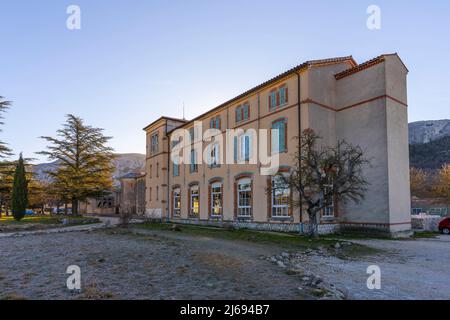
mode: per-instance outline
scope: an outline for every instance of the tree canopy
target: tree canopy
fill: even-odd
[[[49,144],[45,150],[38,153],[47,156],[50,161],[57,160],[57,170],[45,172],[52,178],[54,191],[62,198],[72,203],[72,212],[78,215],[78,207],[79,201],[82,201],[89,197],[96,197],[101,196],[106,192],[112,188],[113,158],[113,149],[107,145],[111,137],[105,136],[102,129],[86,125],[82,119],[76,116],[69,114],[65,123],[62,128],[57,131],[56,137],[43,136],[42,139],[46,140]]]

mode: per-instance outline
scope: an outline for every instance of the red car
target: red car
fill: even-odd
[[[450,218],[446,217],[448,218],[446,218],[440,222],[439,227],[439,231],[445,234],[449,235],[450,233]]]

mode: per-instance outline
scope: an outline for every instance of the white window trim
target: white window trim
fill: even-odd
[[[193,204],[194,204],[193,198],[196,197],[198,198],[198,202],[200,198],[199,186],[192,186],[190,189],[190,210],[190,215],[199,215],[199,211],[198,213],[194,213],[194,208],[195,208]],[[195,195],[193,195],[193,191],[197,191],[197,194]],[[198,209],[200,209],[200,202],[199,201],[199,206]]]
[[[223,206],[222,208],[223,199],[222,184],[220,183],[215,183],[211,185],[211,201],[210,205],[211,209],[211,217],[221,217],[222,215]],[[214,197],[215,194],[220,194],[221,203],[219,209],[220,207],[220,214],[215,214]],[[216,188],[220,188],[220,190],[221,191],[217,192],[212,191]]]
[[[287,204],[275,204],[275,190],[272,190],[271,195],[271,205],[272,203],[271,214],[272,218],[288,218],[289,216],[290,205],[289,204],[289,198]],[[279,209],[281,211],[285,210],[285,213],[287,214],[275,214],[275,209]],[[273,185],[274,177],[272,177],[272,187]],[[292,196],[290,194],[291,190],[289,190],[289,194],[288,197]]]
[[[237,190],[237,216],[241,218],[248,218],[252,216],[252,206],[251,201],[249,205],[245,206],[240,204],[240,193],[249,192],[250,192],[251,197],[253,197],[252,182],[250,178],[245,178],[238,181]],[[247,184],[250,186],[248,188],[244,190],[240,190],[239,185],[244,185]],[[242,214],[243,211],[246,214]]]
[[[178,188],[173,190],[173,211],[174,216],[181,216],[181,190]],[[177,201],[177,198],[179,198],[180,206],[178,209],[176,205]],[[175,195],[178,194],[177,196]]]

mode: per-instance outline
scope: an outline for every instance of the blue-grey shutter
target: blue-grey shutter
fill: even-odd
[[[238,138],[236,135],[234,138],[234,161],[237,162],[238,156]]]

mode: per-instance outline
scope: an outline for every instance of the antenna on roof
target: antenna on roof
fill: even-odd
[[[185,118],[185,105],[183,100],[183,120],[187,120]]]

